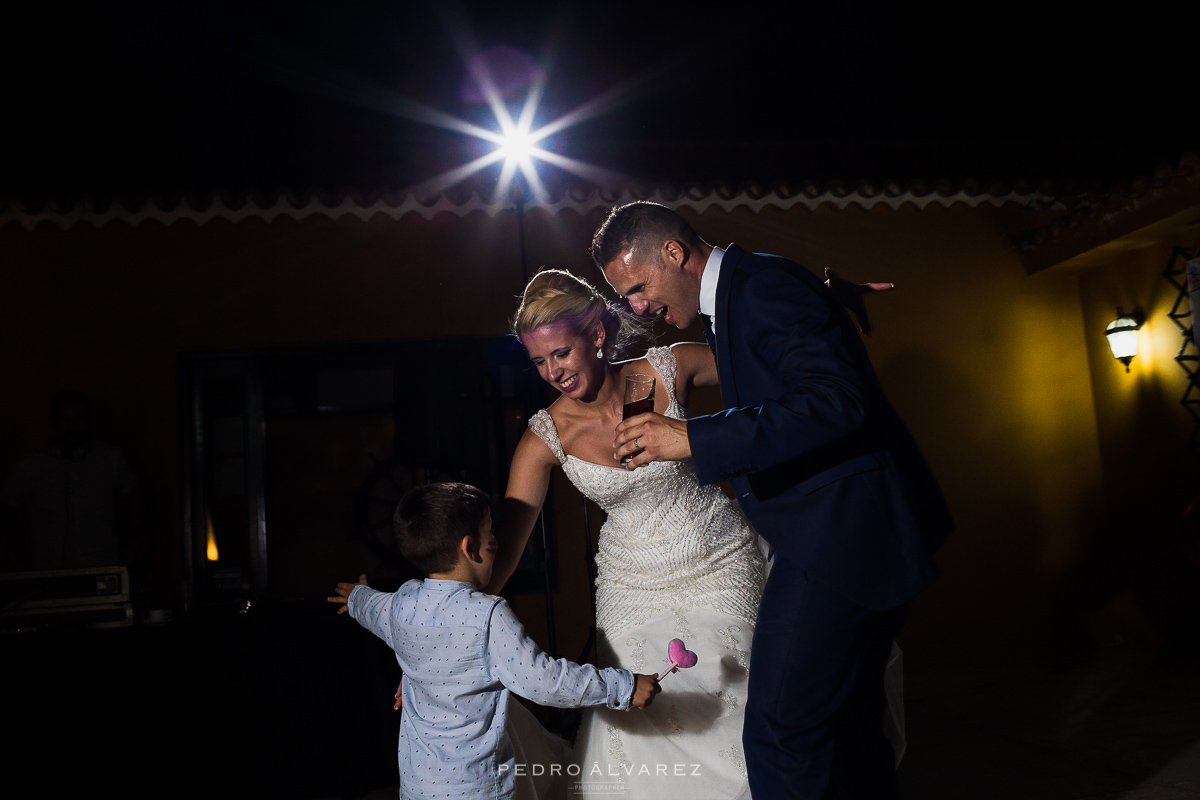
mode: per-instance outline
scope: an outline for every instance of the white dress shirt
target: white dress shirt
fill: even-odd
[[[725,250],[719,247],[714,247],[708,258],[702,275],[700,293],[700,312],[710,317],[713,330],[715,335],[717,322],[716,317],[716,296],[720,269]]]

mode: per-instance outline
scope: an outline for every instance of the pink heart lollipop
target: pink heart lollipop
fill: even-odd
[[[694,652],[687,650],[683,641],[679,639],[674,639],[670,641],[668,648],[668,653],[670,660],[670,666],[658,676],[659,680],[675,671],[679,668],[689,668],[695,665],[698,660],[698,656]]]

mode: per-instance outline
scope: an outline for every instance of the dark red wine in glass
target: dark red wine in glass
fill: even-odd
[[[623,407],[623,419],[628,419],[637,415],[653,411],[654,402],[652,397],[625,403]]]
[[[635,375],[626,376],[623,411],[623,420],[645,413],[652,412],[654,408],[654,393],[656,380],[653,376]],[[626,464],[633,458],[633,453],[622,458],[622,465]]]

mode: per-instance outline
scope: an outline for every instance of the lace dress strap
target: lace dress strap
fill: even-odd
[[[677,362],[673,351],[669,346],[650,348],[646,353],[645,358],[658,373],[661,379],[662,388],[669,393],[667,415],[676,418],[683,418],[683,409],[678,403],[676,391]]]
[[[562,465],[566,463],[566,455],[561,446],[555,424],[551,416],[547,410],[543,409],[528,420],[528,425],[539,438],[543,440]]]

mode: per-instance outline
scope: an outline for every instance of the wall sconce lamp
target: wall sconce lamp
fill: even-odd
[[[1140,308],[1135,309],[1127,315],[1118,308],[1118,318],[1109,323],[1105,332],[1113,356],[1124,364],[1128,374],[1130,361],[1137,355],[1138,341],[1138,332],[1146,320]]]

